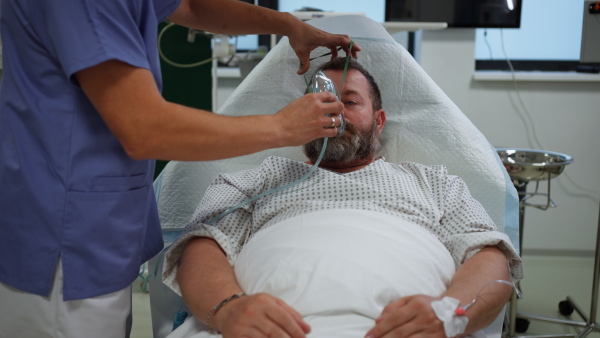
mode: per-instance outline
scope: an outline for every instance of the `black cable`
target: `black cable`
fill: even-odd
[[[330,55],[333,53],[330,52],[325,54],[324,54],[320,56],[315,57],[310,59],[310,61],[312,61],[318,58]],[[339,52],[342,48],[343,47],[338,47],[337,51],[338,50]]]

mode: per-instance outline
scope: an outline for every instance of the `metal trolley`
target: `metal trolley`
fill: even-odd
[[[497,151],[503,163],[519,194],[520,203],[519,208],[520,248],[522,248],[522,243],[524,223],[525,207],[533,207],[543,210],[557,206],[551,197],[551,185],[550,180],[561,174],[565,166],[574,161],[569,155],[546,151],[527,149],[518,149],[498,148]],[[600,324],[596,322],[600,267],[600,216],[599,215],[595,256],[590,316],[586,315],[570,296],[559,303],[558,307],[561,314],[567,316],[575,311],[582,317],[583,321],[576,321],[567,319],[547,317],[534,314],[517,312],[517,299],[515,291],[511,298],[509,309],[507,313],[508,325],[503,337],[511,338],[515,337],[526,338],[541,337],[545,338],[554,337],[573,337],[582,338],[593,332],[600,332]],[[527,330],[530,320],[537,320],[579,327],[584,329],[578,334],[517,335],[517,332],[523,333]],[[547,202],[540,204],[530,203],[530,198],[538,195],[545,196]],[[539,181],[547,181],[547,192],[539,192]],[[535,181],[535,188],[533,192],[527,192],[528,185],[531,181]]]

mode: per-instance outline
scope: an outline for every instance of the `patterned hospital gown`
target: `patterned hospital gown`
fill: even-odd
[[[483,247],[487,245],[498,245],[505,253],[510,263],[513,279],[520,279],[523,275],[521,261],[507,236],[499,231],[480,203],[473,198],[463,180],[456,176],[448,175],[445,166],[428,166],[410,162],[395,164],[379,159],[361,170],[342,174],[319,168],[305,180],[291,187],[269,194],[239,208],[210,225],[211,219],[230,208],[264,192],[287,185],[303,177],[312,168],[308,164],[280,157],[269,157],[257,168],[240,172],[220,175],[209,187],[184,233],[173,245],[167,254],[166,267],[163,277],[166,284],[178,291],[178,286],[174,279],[180,255],[186,243],[194,236],[207,236],[217,241],[227,255],[229,262],[233,265],[244,244],[257,232],[281,221],[301,214],[332,209],[370,210],[392,215],[417,224],[434,234],[450,252],[457,267]]]

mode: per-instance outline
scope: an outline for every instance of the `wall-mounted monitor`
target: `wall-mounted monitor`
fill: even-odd
[[[385,21],[416,22],[447,22],[449,27],[482,28],[519,28],[521,16],[521,0],[401,0],[386,0],[385,13]]]
[[[270,49],[271,39],[270,35],[264,34],[266,35],[243,35],[235,37],[237,51],[242,52],[252,51],[256,51],[259,46],[265,46]],[[239,0],[244,2],[268,8],[275,10],[278,10],[278,0]]]

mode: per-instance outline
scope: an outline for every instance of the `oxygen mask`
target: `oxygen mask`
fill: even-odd
[[[326,91],[334,94],[340,100],[340,96],[333,81],[326,75],[323,71],[319,70],[314,75],[308,87],[308,92],[313,93],[323,92]],[[345,122],[342,115],[339,113],[340,124],[337,128],[337,133],[335,137],[339,137],[343,135],[345,131]]]

